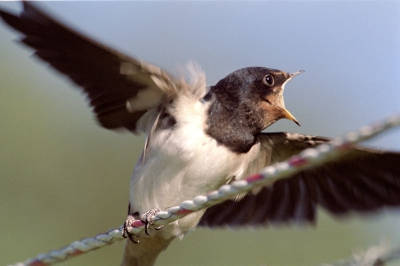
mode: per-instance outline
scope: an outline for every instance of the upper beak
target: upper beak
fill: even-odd
[[[301,70],[290,74],[290,79],[291,79],[296,76],[306,71],[302,70]]]

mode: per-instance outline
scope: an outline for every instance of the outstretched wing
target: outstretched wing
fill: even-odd
[[[319,166],[305,169],[289,178],[277,181],[271,186],[262,188],[257,194],[248,194],[239,201],[230,200],[208,209],[200,221],[200,225],[209,227],[228,226],[253,226],[269,224],[315,222],[317,205],[321,206],[334,215],[342,215],[352,211],[361,212],[369,212],[380,208],[400,205],[400,153],[384,152],[370,149],[354,148],[335,161]],[[264,166],[287,159],[305,149],[330,140],[324,138],[288,133],[266,133],[259,136],[259,140],[261,144],[263,157],[258,159],[265,162]]]
[[[102,126],[109,129],[125,128],[135,132],[137,120],[149,109],[157,106],[173,98],[177,93],[181,80],[176,80],[158,67],[140,61],[120,53],[80,34],[57,21],[25,0],[23,4],[23,11],[16,16],[0,9],[0,17],[9,25],[23,34],[21,42],[35,49],[35,55],[47,62],[60,72],[66,75],[84,90],[88,97],[99,122]]]

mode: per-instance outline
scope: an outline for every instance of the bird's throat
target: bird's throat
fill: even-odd
[[[233,152],[238,154],[247,153],[256,142],[256,135],[260,130],[255,126],[249,126],[249,121],[242,115],[238,111],[237,115],[232,115],[233,110],[228,110],[222,106],[217,101],[210,104],[208,112],[208,117],[206,133],[211,137],[215,139],[219,144],[224,146]]]

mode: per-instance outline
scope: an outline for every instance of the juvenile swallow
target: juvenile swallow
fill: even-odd
[[[17,16],[0,9],[0,15],[6,24],[23,34],[20,42],[34,49],[35,55],[72,80],[86,93],[98,121],[103,128],[114,130],[123,129],[135,133],[143,132],[147,136],[144,149],[131,177],[129,206],[127,224],[133,219],[141,219],[147,222],[146,215],[181,203],[198,195],[203,195],[233,181],[242,179],[273,163],[282,161],[307,148],[328,142],[328,138],[284,132],[266,133],[261,132],[280,119],[287,119],[299,124],[293,115],[285,108],[283,95],[285,84],[302,71],[290,74],[280,70],[262,67],[248,67],[234,71],[213,86],[207,87],[204,73],[194,64],[188,67],[190,82],[172,76],[158,67],[123,54],[84,36],[59,22],[27,1],[23,3],[23,11]],[[176,238],[180,238],[198,226],[217,227],[265,226],[269,223],[314,223],[318,204],[334,215],[342,215],[352,212],[363,213],[400,205],[400,153],[355,147],[337,160],[320,166],[305,169],[289,178],[278,181],[271,186],[257,189],[247,194],[202,211],[191,214],[162,228],[147,228],[146,232],[136,236],[129,235],[121,265],[154,265],[158,255]]]

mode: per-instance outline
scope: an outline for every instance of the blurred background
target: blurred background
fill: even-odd
[[[285,94],[286,106],[302,124],[301,128],[288,121],[280,121],[266,131],[288,131],[334,137],[386,116],[400,111],[400,1],[343,2],[325,1],[273,2],[42,2],[36,4],[73,28],[128,54],[158,65],[174,74],[179,73],[179,67],[192,60],[198,62],[207,74],[207,83],[211,85],[238,68],[253,66],[265,66],[292,72],[302,69],[307,71],[287,84]],[[91,236],[119,226],[124,222],[128,203],[130,175],[143,146],[144,137],[104,130],[97,126],[82,94],[70,81],[31,56],[32,51],[16,43],[18,35],[3,24],[0,24],[0,226],[2,233],[0,240],[0,265],[13,263],[66,245],[75,240]],[[180,241],[175,241],[159,259],[157,265],[312,265],[331,262],[350,256],[352,252],[379,243],[382,237],[388,237],[393,245],[400,245],[400,211],[385,211],[369,216],[354,215],[339,219],[326,214],[321,209],[316,226],[290,227],[286,226],[238,230],[216,230],[198,229]],[[124,243],[120,242],[68,261],[61,265],[116,265],[120,262]],[[400,151],[400,129],[396,129],[366,144],[370,146]],[[21,10],[21,3],[1,2],[0,7],[15,12]],[[389,265],[400,265],[399,261]]]

